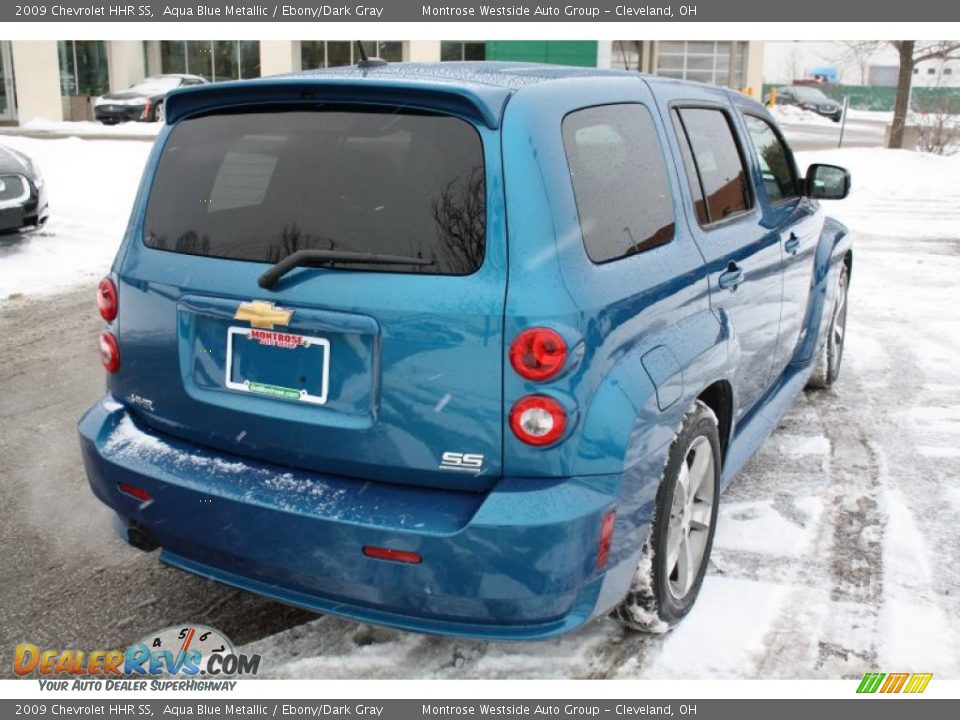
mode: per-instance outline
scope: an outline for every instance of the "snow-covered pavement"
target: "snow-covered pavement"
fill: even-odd
[[[148,154],[152,146],[150,142],[107,140],[86,140],[75,137],[60,139],[40,139],[16,136],[0,136],[0,144],[25,152],[38,163],[46,182],[51,216],[42,231],[0,237],[0,299],[19,293],[29,295],[47,294],[97,280],[109,268],[123,235]]]
[[[960,405],[960,289],[960,157],[939,158],[898,151],[856,149],[800,154],[801,163],[834,162],[851,168],[855,187],[850,199],[827,207],[856,232],[845,365],[838,385],[829,392],[804,394],[759,454],[724,493],[713,562],[696,608],[676,630],[658,638],[626,634],[604,618],[573,634],[550,642],[510,644],[457,641],[370,627],[326,616],[252,643],[244,649],[261,653],[268,676],[305,678],[414,677],[621,677],[671,678],[740,677],[821,678],[856,677],[873,670],[915,670],[960,679]],[[52,219],[43,233],[0,239],[0,299],[13,293],[34,295],[92,282],[108,267],[122,233],[150,144],[122,141],[2,137],[0,141],[32,154],[44,168],[51,196]],[[242,602],[229,593],[220,602]]]

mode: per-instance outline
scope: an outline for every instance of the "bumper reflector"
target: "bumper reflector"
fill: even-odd
[[[420,554],[409,551],[404,551],[387,548],[371,546],[364,546],[362,550],[364,555],[371,558],[410,564],[420,564],[422,561]]]
[[[125,482],[120,482],[116,485],[120,491],[137,499],[144,502],[152,500],[152,495],[145,490]]]
[[[602,523],[596,563],[597,568],[601,569],[607,564],[611,547],[616,511],[610,511],[604,517]]]

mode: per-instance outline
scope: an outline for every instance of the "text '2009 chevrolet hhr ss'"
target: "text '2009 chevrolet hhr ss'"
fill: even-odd
[[[124,538],[173,566],[291,604],[399,628],[480,638],[521,639],[555,636],[611,611],[630,628],[658,631],[680,620],[694,604],[708,564],[721,491],[755,452],[805,386],[827,387],[838,378],[853,250],[846,228],[825,216],[819,200],[845,198],[851,182],[843,168],[813,164],[803,178],[773,119],[760,103],[730,90],[619,71],[501,63],[381,64],[371,61],[358,67],[188,88],[167,95],[164,126],[148,163],[125,238],[97,299],[107,326],[99,340],[109,391],[78,423],[92,491],[115,511]]]

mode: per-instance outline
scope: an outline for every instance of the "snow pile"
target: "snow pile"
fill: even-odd
[[[847,122],[854,121],[869,121],[883,123],[890,123],[893,119],[893,111],[884,111],[862,110],[852,108],[848,108],[847,113]]]
[[[54,292],[83,283],[91,285],[109,269],[124,232],[146,160],[152,145],[146,142],[68,139],[39,139],[16,136],[0,136],[0,144],[25,152],[38,163],[46,183],[51,217],[42,231],[0,236],[0,300],[12,294],[21,293],[33,295]]]
[[[798,503],[799,507],[795,507],[801,519],[787,518],[776,508],[771,500],[764,500],[745,502],[725,502],[721,499],[718,528],[722,528],[715,540],[715,547],[720,549],[799,558],[811,552],[815,539],[815,531],[819,526],[822,505],[818,498],[807,498],[807,503]]]
[[[904,150],[890,150],[878,148],[851,148],[796,153],[802,175],[810,163],[836,164],[848,169],[853,177],[850,197],[842,201],[828,201],[823,204],[827,213],[845,223],[856,232],[902,238],[957,238],[960,222],[960,155],[943,157]]]
[[[771,113],[778,123],[787,124],[814,125],[826,126],[835,128],[839,125],[833,121],[814,112],[795,105],[776,105],[768,109]]]
[[[23,124],[21,128],[32,133],[39,133],[59,136],[64,135],[82,137],[95,137],[99,136],[110,137],[121,135],[147,139],[154,139],[164,124],[156,122],[147,123],[143,122],[124,122],[112,125],[89,121],[65,121],[59,122],[51,121],[40,118],[34,118]]]
[[[887,490],[884,498],[887,512],[886,541],[884,548],[884,604],[880,619],[882,641],[879,648],[879,664],[891,664],[904,667],[949,667],[956,649],[945,646],[945,640],[951,636],[950,626],[938,602],[931,561],[928,555],[928,545],[923,531],[907,507],[907,503],[898,490]]]

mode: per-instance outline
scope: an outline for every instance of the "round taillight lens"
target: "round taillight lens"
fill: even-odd
[[[97,303],[99,311],[103,319],[109,322],[114,320],[117,316],[118,312],[118,298],[116,286],[110,278],[105,278],[100,281],[98,288]]]
[[[553,443],[563,435],[567,422],[567,413],[560,403],[549,397],[540,395],[526,396],[515,403],[510,413],[509,420],[512,431],[523,442],[531,445],[542,446]]]
[[[99,341],[99,346],[101,361],[105,370],[110,373],[116,373],[120,366],[120,356],[118,343],[116,338],[110,331],[104,331],[101,335]]]
[[[509,354],[512,367],[523,378],[536,381],[546,380],[558,374],[566,363],[568,352],[566,343],[561,335],[555,331],[547,328],[530,328],[519,333],[511,345]]]

